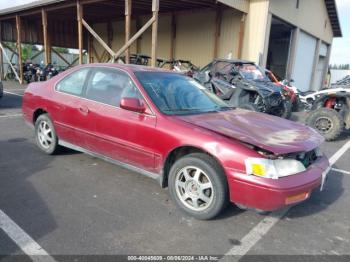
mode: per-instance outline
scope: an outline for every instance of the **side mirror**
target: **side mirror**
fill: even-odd
[[[146,111],[146,107],[143,102],[140,99],[136,98],[126,97],[121,99],[120,106],[121,108],[126,110],[140,113],[144,113]]]
[[[289,83],[290,82],[291,83],[295,82],[294,79],[290,79]]]

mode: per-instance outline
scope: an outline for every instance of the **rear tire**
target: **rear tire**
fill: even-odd
[[[41,114],[37,119],[35,123],[35,131],[36,143],[39,148],[44,152],[47,154],[51,155],[57,153],[59,150],[58,140],[53,124],[51,120],[47,114]]]
[[[311,112],[306,119],[306,124],[311,127],[318,131],[322,135],[323,135],[326,141],[330,141],[334,140],[339,137],[344,130],[344,121],[341,115],[336,111],[332,109],[326,108],[321,108]]]
[[[201,220],[206,220],[211,219],[218,215],[224,208],[228,202],[228,193],[226,177],[222,169],[216,161],[211,157],[202,153],[193,153],[179,159],[172,167],[169,174],[169,191],[172,198],[179,208],[189,215]]]

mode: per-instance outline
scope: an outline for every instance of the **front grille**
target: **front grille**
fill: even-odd
[[[286,159],[294,159],[299,161],[303,164],[305,168],[307,168],[314,163],[317,159],[317,155],[315,150],[311,150],[313,151],[299,153],[295,153],[289,154],[283,157]]]
[[[305,167],[306,168],[310,166],[312,164],[317,160],[317,156],[315,150],[310,151],[305,153],[300,153],[296,155],[296,159],[303,163],[303,164]]]

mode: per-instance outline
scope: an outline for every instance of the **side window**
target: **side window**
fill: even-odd
[[[99,69],[94,69],[86,90],[86,98],[99,102],[110,105],[119,107],[121,98],[126,97],[141,97],[138,90],[128,75],[115,69],[97,68]]]
[[[89,71],[88,67],[83,69],[79,70],[67,76],[56,85],[56,90],[66,93],[74,95],[81,96],[82,94],[84,84]]]

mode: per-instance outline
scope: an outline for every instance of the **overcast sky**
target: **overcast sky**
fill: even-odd
[[[338,9],[341,25],[343,36],[342,38],[335,38],[333,43],[331,59],[330,63],[335,64],[333,63],[342,64],[346,64],[350,63],[350,0],[336,0],[337,2]],[[34,0],[0,0],[1,1],[0,5],[0,9],[4,9],[6,8],[31,2]]]

